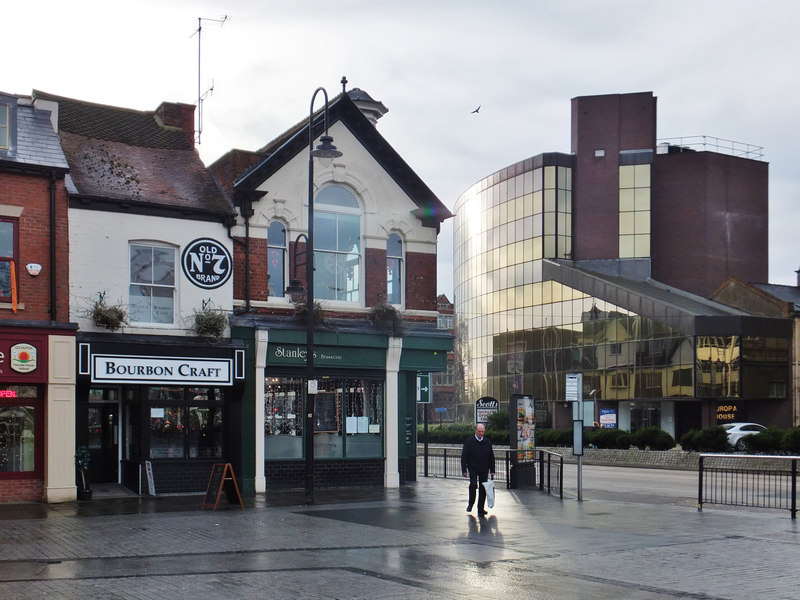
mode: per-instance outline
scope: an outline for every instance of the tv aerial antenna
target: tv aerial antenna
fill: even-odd
[[[213,79],[210,87],[204,92],[202,92],[201,83],[201,49],[202,25],[204,21],[219,23],[221,28],[230,17],[227,14],[219,18],[208,18],[198,17],[198,27],[191,37],[197,34],[198,40],[198,63],[197,70],[198,74],[197,97],[197,119],[196,142],[199,146],[201,142],[201,137],[203,126],[203,103],[207,97],[213,93],[214,87]]]

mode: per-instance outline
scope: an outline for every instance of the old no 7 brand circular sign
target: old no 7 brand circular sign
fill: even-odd
[[[230,277],[232,273],[232,260],[230,252],[221,244],[215,240],[208,238],[200,238],[188,243],[182,254],[182,269],[185,275],[194,285],[206,289],[213,289],[222,286]]]

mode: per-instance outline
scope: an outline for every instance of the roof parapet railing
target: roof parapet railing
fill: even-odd
[[[763,147],[736,141],[704,135],[677,137],[657,139],[657,154],[664,154],[697,151],[711,151],[738,157],[759,160],[764,158]]]

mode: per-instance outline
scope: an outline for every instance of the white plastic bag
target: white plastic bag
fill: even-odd
[[[495,495],[494,482],[492,479],[488,479],[488,480],[482,483],[486,491],[486,501],[489,508],[493,508],[495,501]]]

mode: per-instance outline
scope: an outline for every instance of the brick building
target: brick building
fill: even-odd
[[[415,382],[417,372],[444,371],[453,336],[437,328],[436,241],[441,222],[452,215],[379,133],[375,124],[387,109],[359,89],[343,91],[305,120],[255,152],[232,151],[210,166],[224,189],[231,193],[239,215],[233,233],[235,262],[233,335],[252,347],[242,421],[251,428],[242,432],[245,457],[253,456],[243,469],[243,489],[260,492],[270,487],[301,487],[312,469],[315,486],[370,485],[396,486],[415,477]],[[304,313],[310,266],[308,207],[309,194],[313,194],[314,300],[318,305],[312,330],[315,355],[311,374],[306,361],[308,322]],[[310,156],[311,148],[328,133],[342,154],[325,166]],[[309,383],[316,381],[317,391],[307,394]],[[307,410],[307,396],[313,397],[313,410]],[[309,164],[313,159],[313,181],[309,182]]]
[[[677,437],[692,428],[708,427],[729,418],[732,403],[738,404],[740,420],[756,420],[766,425],[787,426],[793,421],[788,389],[792,324],[789,318],[770,318],[708,299],[727,279],[767,280],[768,234],[768,167],[758,147],[705,137],[658,141],[656,137],[656,98],[649,92],[573,98],[572,103],[572,153],[543,153],[523,160],[480,180],[457,200],[454,232],[456,313],[463,333],[462,366],[469,401],[488,396],[512,404],[522,395],[534,398],[537,427],[568,427],[572,416],[565,402],[566,374],[581,374],[586,421],[631,430],[655,425]]]
[[[157,494],[205,490],[213,463],[231,461],[237,473],[240,464],[239,417],[245,348],[229,340],[227,323],[232,301],[232,244],[227,232],[234,210],[200,159],[194,146],[193,105],[163,102],[156,110],[140,111],[36,92],[36,103],[50,106],[70,171],[66,184],[69,207],[69,273],[69,307],[71,318],[80,328],[72,361],[77,397],[69,420],[77,446],[86,446],[90,455],[89,484],[121,484],[138,493],[148,493],[147,471],[152,473]],[[217,331],[198,327],[200,314],[218,322]]]
[[[63,502],[75,499],[74,434],[75,387],[74,353],[76,325],[69,320],[69,252],[67,198],[64,183],[68,165],[51,122],[51,107],[27,97],[0,93],[0,502],[17,501]]]

